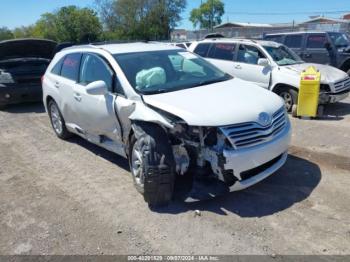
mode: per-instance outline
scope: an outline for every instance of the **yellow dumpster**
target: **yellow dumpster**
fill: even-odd
[[[297,116],[306,117],[315,117],[317,116],[319,97],[320,88],[321,74],[315,67],[311,66],[301,73],[301,81],[299,90],[297,110]]]

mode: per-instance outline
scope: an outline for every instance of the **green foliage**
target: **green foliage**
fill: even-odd
[[[176,26],[181,19],[180,15],[186,6],[186,0],[95,0],[101,18],[107,30],[112,32],[119,36],[119,39],[151,39],[153,40],[168,39],[171,30],[176,27]]]
[[[12,32],[6,27],[1,27],[0,30],[0,41],[5,40],[11,39],[15,37],[14,36]]]
[[[87,8],[79,8],[75,6],[66,6],[68,7],[63,7],[55,13],[47,13],[43,14],[38,22],[34,25],[33,36],[51,39],[60,42],[76,42],[74,43],[90,42],[98,40],[102,32],[102,26],[94,10]]]
[[[18,27],[13,30],[14,39],[15,38],[29,38],[34,37],[34,26],[21,26],[23,27]]]
[[[225,12],[224,9],[224,3],[220,0],[208,0],[202,4],[199,8],[196,8],[192,10],[190,16],[190,20],[195,28],[199,25],[200,28],[210,29],[217,25],[221,24],[222,20],[222,16],[223,16]]]

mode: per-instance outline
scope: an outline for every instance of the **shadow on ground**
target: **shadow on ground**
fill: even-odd
[[[332,104],[330,104],[326,105],[325,108],[323,116],[317,118],[320,120],[343,120],[345,116],[350,115],[350,103],[340,102]]]
[[[44,105],[43,104],[39,102],[34,102],[36,103],[27,103],[10,105],[6,106],[2,111],[15,114],[28,113],[44,113],[45,111]]]
[[[116,154],[98,146],[92,143],[91,143],[84,139],[79,137],[80,136],[72,136],[74,137],[70,138],[68,142],[77,144],[78,145],[88,150],[98,156],[103,158],[116,165],[117,165],[127,171],[130,172],[129,164],[128,163],[127,159],[123,158],[123,157]]]
[[[151,209],[156,213],[177,214],[197,210],[212,212],[221,215],[226,215],[229,213],[233,213],[243,217],[261,217],[271,215],[282,211],[289,208],[295,204],[308,198],[321,181],[321,171],[318,165],[305,159],[289,155],[287,162],[280,170],[265,180],[254,186],[243,191],[231,193],[209,200],[192,203],[185,203],[178,197],[167,207]],[[130,172],[128,161],[122,157],[97,146],[79,137],[74,137],[69,141],[85,148],[93,153]],[[175,195],[191,182],[181,179],[177,179]]]
[[[180,201],[176,201],[167,207],[155,209],[152,211],[160,213],[176,214],[194,210],[208,211],[222,215],[226,215],[229,213],[233,213],[243,217],[261,217],[271,215],[282,211],[308,198],[313,191],[321,181],[321,172],[319,166],[307,160],[290,155],[286,164],[276,173],[267,179],[252,187],[243,191],[230,193],[226,195],[216,198],[210,200],[192,203],[184,203]]]

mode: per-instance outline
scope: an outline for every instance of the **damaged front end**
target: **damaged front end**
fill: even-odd
[[[214,197],[232,191],[242,190],[257,183],[270,175],[279,169],[285,162],[287,158],[287,152],[290,141],[291,133],[291,129],[289,120],[284,109],[280,108],[271,118],[271,122],[264,126],[254,122],[237,124],[229,126],[219,127],[195,127],[189,126],[183,121],[173,121],[173,128],[168,128],[168,134],[173,148],[173,152],[176,164],[176,171],[178,175],[189,175],[193,177],[193,186],[187,197],[187,201],[192,201],[201,200]]]

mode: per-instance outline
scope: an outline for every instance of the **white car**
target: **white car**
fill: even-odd
[[[91,142],[129,159],[130,169],[137,189],[149,204],[156,205],[168,203],[172,198],[175,175],[190,175],[189,170],[195,170],[195,177],[200,178],[208,175],[226,186],[228,191],[240,190],[255,184],[274,173],[285,163],[291,135],[290,123],[282,100],[276,95],[248,82],[237,79],[221,71],[200,57],[177,47],[159,44],[132,43],[128,44],[93,45],[72,47],[59,52],[54,58],[43,78],[43,100],[54,130],[59,138],[66,139],[75,133]]]
[[[287,110],[291,111],[294,104],[297,104],[299,85],[300,87],[300,76],[301,72],[310,66],[316,67],[321,73],[320,104],[333,103],[346,98],[350,92],[350,77],[344,72],[332,66],[317,64],[303,62],[300,57],[287,47],[278,43],[269,41],[236,39],[210,39],[193,43],[189,50],[200,55],[225,72],[242,79],[256,84],[262,87],[272,91],[279,95],[284,99]]]

